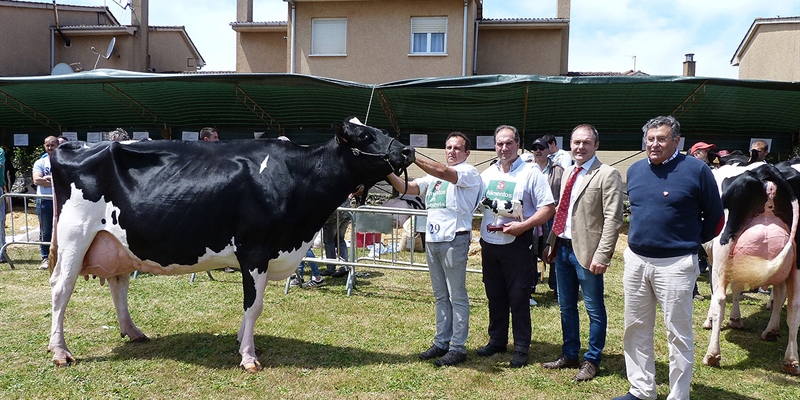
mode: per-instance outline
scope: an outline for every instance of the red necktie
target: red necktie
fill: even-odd
[[[570,204],[571,193],[577,177],[583,167],[576,167],[569,177],[563,192],[561,198],[554,221],[553,232],[557,235],[561,235],[565,231],[566,221]]]

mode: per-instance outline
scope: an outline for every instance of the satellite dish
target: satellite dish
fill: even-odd
[[[65,75],[74,73],[74,71],[70,65],[62,62],[54,66],[51,72],[51,75]]]
[[[114,50],[116,39],[115,37],[112,37],[107,48],[107,49],[106,53],[104,57],[105,59],[109,59],[112,54]]]
[[[107,50],[105,54],[101,54],[96,51],[95,47],[91,47],[91,50],[93,53],[98,55],[94,68],[95,70],[99,62],[100,57],[102,57],[106,59],[109,59],[113,52],[115,47],[116,39],[115,37],[112,37],[107,48]]]

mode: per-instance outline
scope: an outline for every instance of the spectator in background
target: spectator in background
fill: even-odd
[[[717,158],[716,154],[711,152],[713,150],[717,147],[715,144],[710,144],[703,142],[697,142],[692,146],[687,154],[694,157],[699,159],[704,162],[710,167],[714,168],[713,160]]]
[[[767,142],[763,140],[757,140],[752,143],[751,148],[751,155],[754,149],[757,153],[752,161],[753,162],[758,162],[765,161],[765,159],[769,153],[768,146]]]
[[[51,172],[50,157],[55,151],[58,145],[58,139],[54,136],[47,136],[44,141],[44,147],[46,154],[35,162],[33,166],[33,179],[37,189],[37,195],[52,195],[52,179]],[[36,203],[36,209],[40,227],[40,242],[51,242],[53,223],[53,203],[52,199],[37,198]],[[48,258],[50,245],[40,245],[40,249],[42,261],[39,267],[40,270],[45,270],[49,268]]]
[[[199,140],[211,142],[219,142],[219,136],[218,132],[215,128],[211,127],[205,127],[200,130],[199,135]],[[227,267],[222,270],[226,273],[232,273],[236,271],[233,267]],[[302,276],[300,279],[300,283],[302,283]]]
[[[351,220],[349,212],[340,212],[337,210],[330,215],[324,224],[322,237],[325,251],[326,258],[348,260],[348,250],[345,238],[346,231]],[[339,266],[337,270],[337,264],[328,264],[325,271],[320,272],[322,276],[341,277],[347,275],[349,270],[344,266]],[[342,207],[350,207],[350,196],[339,206]]]
[[[5,245],[5,229],[6,213],[10,208],[10,199],[6,198],[2,198],[0,202],[0,246]],[[1,196],[8,191],[5,178],[6,174],[5,168],[6,162],[6,157],[4,149],[0,146],[0,196]],[[4,252],[0,256],[0,263],[5,263],[6,261]]]
[[[124,129],[120,128],[116,128],[115,130],[108,132],[108,137],[110,141],[125,141],[130,140],[130,136],[129,135]]]
[[[551,134],[546,134],[542,138],[548,145],[548,157],[555,163],[561,166],[565,169],[572,165],[573,161],[569,152],[558,148],[557,143],[555,136]]]
[[[199,135],[199,140],[205,141],[209,141],[214,142],[219,141],[219,136],[218,132],[215,128],[211,127],[205,127],[200,130]]]
[[[65,142],[69,141],[70,140],[66,137],[67,136],[61,135],[57,137],[58,143],[59,145]]]
[[[714,169],[718,167],[719,161],[716,153],[712,151],[716,148],[716,144],[708,144],[704,142],[698,142],[692,146],[687,154],[699,159],[704,162],[711,168]],[[698,264],[701,273],[706,273],[708,270],[708,266],[707,255],[705,251],[701,246],[698,251]],[[693,291],[693,298],[696,300],[701,300],[704,298],[699,292],[699,288],[697,283],[695,280]],[[726,154],[728,152],[723,153],[724,150],[720,150],[719,155]],[[717,159],[717,165],[711,162]],[[711,278],[709,275],[709,281]]]
[[[531,147],[533,154],[533,160],[534,164],[547,179],[549,185],[555,202],[556,207],[560,199],[561,185],[564,168],[554,162],[548,157],[547,144],[543,138],[539,138],[534,141]],[[538,258],[542,258],[543,262],[546,266],[549,264],[548,280],[548,286],[554,293],[554,295],[557,299],[557,281],[554,262],[547,263],[542,256],[542,251],[545,246],[545,241],[551,231],[553,222],[552,218],[541,226],[541,234],[538,238],[538,242],[537,251],[533,252],[534,261],[534,265],[538,266]],[[535,292],[535,287],[539,279],[538,269],[534,274],[535,281],[532,291]],[[536,302],[531,296],[530,305],[536,306]]]
[[[320,273],[317,262],[312,261],[301,261],[299,265],[297,274],[290,280],[290,286],[300,286],[303,288],[317,288],[323,286],[325,283]],[[308,282],[304,282],[303,277],[305,264],[308,264],[311,270],[312,277]],[[304,257],[315,258],[316,256],[312,249],[310,247]]]

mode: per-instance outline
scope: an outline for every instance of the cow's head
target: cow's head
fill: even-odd
[[[348,117],[342,125],[332,124],[336,134],[336,139],[340,146],[345,146],[350,148],[356,157],[375,157],[384,160],[394,173],[398,175],[415,160],[415,152],[413,147],[407,146],[390,137],[386,131],[364,125],[355,117]]]

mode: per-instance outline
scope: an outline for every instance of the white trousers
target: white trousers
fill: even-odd
[[[660,305],[663,311],[669,351],[669,382],[670,392],[667,399],[689,399],[694,357],[693,328],[692,322],[693,308],[692,290],[699,272],[697,254],[691,254],[677,257],[661,258],[644,257],[636,254],[628,248],[624,253],[625,268],[623,278],[625,311],[624,352],[627,376],[631,386],[630,393],[641,399],[657,399],[657,389],[655,379],[654,332],[656,312],[656,304]]]

